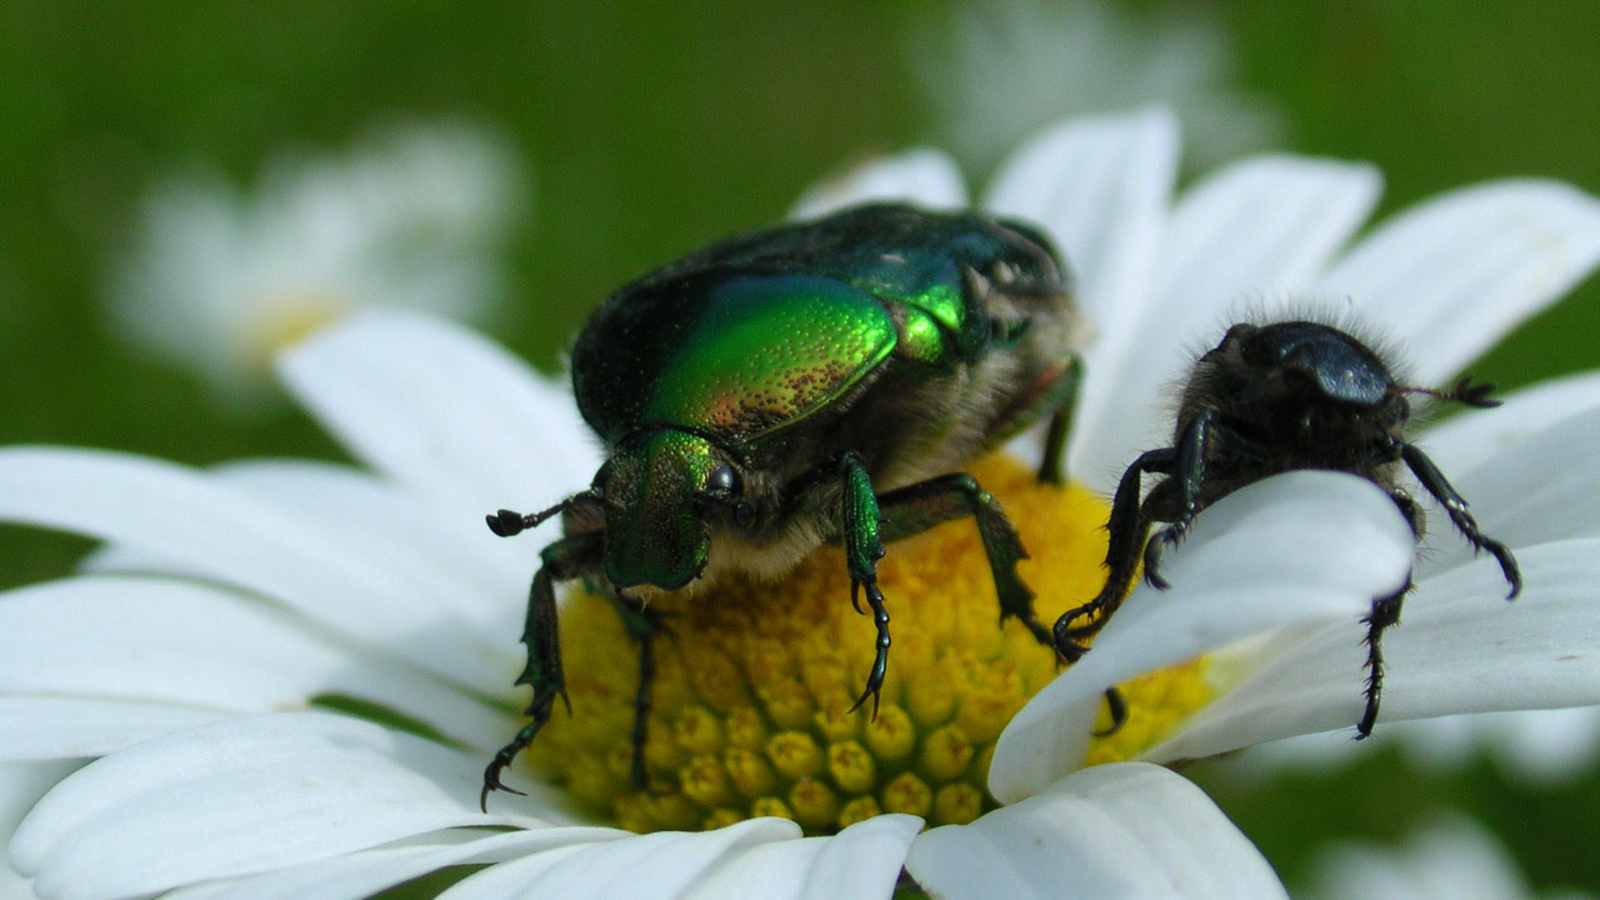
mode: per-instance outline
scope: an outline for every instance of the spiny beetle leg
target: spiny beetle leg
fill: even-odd
[[[652,705],[651,692],[655,675],[654,641],[657,635],[667,631],[663,622],[665,614],[648,608],[642,600],[624,595],[616,598],[618,610],[626,631],[639,644],[639,676],[635,700],[632,748],[631,781],[636,789],[644,789],[648,783],[645,759],[645,749],[648,738],[648,722]]]
[[[864,589],[877,630],[875,659],[864,692],[850,710],[859,709],[869,696],[873,699],[873,717],[877,714],[879,693],[886,675],[890,643],[889,618],[884,597],[876,583],[876,565],[885,553],[880,534],[881,518],[878,500],[863,462],[856,453],[846,452],[838,457],[836,464],[841,486],[839,531],[852,584],[852,604],[856,603],[859,593]]]
[[[1055,650],[1069,662],[1076,661],[1089,649],[1077,639],[1096,634],[1120,604],[1132,581],[1151,520],[1148,510],[1152,504],[1140,502],[1142,474],[1171,474],[1177,459],[1177,448],[1161,448],[1143,453],[1124,471],[1115,494],[1107,527],[1109,534],[1105,565],[1108,571],[1107,579],[1099,594],[1088,602],[1065,612],[1055,622],[1052,631]],[[1089,618],[1085,624],[1073,625],[1078,618]],[[1170,480],[1158,485],[1157,492],[1168,484]],[[1151,500],[1159,499],[1153,490]]]
[[[1164,590],[1170,587],[1159,573],[1161,554],[1166,548],[1177,545],[1183,540],[1200,510],[1200,494],[1206,479],[1207,450],[1211,440],[1213,427],[1220,414],[1214,409],[1206,408],[1197,413],[1184,430],[1178,443],[1172,476],[1177,483],[1179,512],[1175,521],[1147,543],[1144,552],[1144,578],[1153,587]]]
[[[886,607],[884,597],[874,581],[862,583],[873,615],[877,633],[875,658],[863,692],[848,711],[853,712],[860,708],[868,698],[872,699],[872,720],[876,720],[879,710],[881,689],[886,676],[889,650],[891,643],[889,628],[890,619]]]
[[[1062,374],[1048,393],[1047,401],[1053,408],[1046,434],[1040,468],[1037,477],[1043,483],[1058,485],[1064,483],[1066,475],[1063,462],[1075,404],[1082,373],[1082,362],[1075,356],[1067,365]]]
[[[1128,716],[1128,709],[1126,701],[1117,687],[1110,687],[1105,690],[1104,695],[1111,719],[1110,725],[1106,729],[1093,732],[1095,737],[1105,737],[1115,734],[1126,723]]]
[[[1468,507],[1467,501],[1459,494],[1421,449],[1410,443],[1399,442],[1400,456],[1427,491],[1443,506],[1452,522],[1477,552],[1486,550],[1497,560],[1510,587],[1507,600],[1515,599],[1521,591],[1522,583],[1520,568],[1511,551],[1502,543],[1483,534]]]
[[[970,515],[974,520],[984,547],[996,590],[1002,624],[1007,617],[1016,617],[1041,644],[1053,646],[1053,635],[1037,618],[1033,608],[1033,593],[1022,581],[1016,571],[1017,562],[1029,557],[1019,536],[996,499],[968,474],[955,473],[930,479],[882,495],[878,500],[891,523],[884,531],[887,540],[892,541],[916,534],[949,520]]]
[[[571,705],[566,693],[560,652],[554,584],[599,571],[603,542],[599,532],[565,538],[550,545],[541,554],[543,563],[532,580],[522,640],[527,648],[527,663],[515,683],[531,685],[534,695],[526,712],[530,720],[513,739],[498,751],[485,770],[479,806],[486,812],[487,796],[493,790],[504,790],[519,793],[501,783],[500,774],[534,739],[550,718],[556,696],[560,696],[571,714]]]
[[[1386,629],[1399,624],[1401,609],[1404,597],[1413,585],[1409,572],[1405,584],[1394,593],[1374,599],[1370,612],[1362,621],[1368,628],[1364,641],[1368,651],[1366,664],[1368,671],[1363,715],[1357,726],[1357,740],[1365,739],[1372,733],[1379,711],[1384,673],[1384,664],[1381,646],[1382,635]]]

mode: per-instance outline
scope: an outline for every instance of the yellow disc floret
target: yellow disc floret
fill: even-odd
[[[984,789],[994,744],[1010,717],[1060,671],[1055,655],[1014,620],[1001,627],[990,569],[972,521],[962,518],[890,547],[877,572],[892,618],[893,648],[877,717],[867,707],[851,712],[873,658],[874,624],[851,609],[849,577],[840,551],[824,547],[778,583],[729,578],[690,599],[667,595],[651,602],[669,613],[669,633],[656,640],[656,674],[645,759],[650,783],[642,792],[631,785],[631,737],[639,654],[608,599],[582,592],[571,594],[561,612],[560,631],[573,716],[557,715],[528,754],[536,770],[606,818],[634,831],[725,826],[746,817],[773,815],[795,819],[810,834],[825,834],[883,812],[908,812],[942,825],[969,822],[996,804]],[[999,499],[1032,555],[1018,566],[1044,624],[1098,592],[1104,580],[1106,502],[1085,488],[1042,485],[1015,461],[996,454],[973,467],[972,474]],[[1090,763],[1123,760],[1152,745],[1210,697],[1203,659],[1121,685],[1130,716],[1118,733],[1091,744]]]

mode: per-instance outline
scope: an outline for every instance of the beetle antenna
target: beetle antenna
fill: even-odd
[[[1491,408],[1500,406],[1502,402],[1488,397],[1497,387],[1491,383],[1472,384],[1470,376],[1463,376],[1451,390],[1443,391],[1437,389],[1417,387],[1400,387],[1401,393],[1420,394],[1434,397],[1444,401],[1458,402],[1478,408]]]
[[[585,491],[565,499],[559,503],[535,513],[525,514],[506,509],[500,509],[495,513],[486,515],[486,523],[491,531],[501,537],[510,537],[534,528],[556,515],[566,511],[578,503],[592,499],[593,493]]]

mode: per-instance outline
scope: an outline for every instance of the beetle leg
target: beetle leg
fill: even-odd
[[[652,706],[651,691],[655,674],[654,640],[657,635],[667,630],[663,623],[664,613],[650,609],[642,600],[624,595],[616,598],[618,611],[627,633],[639,643],[639,678],[636,692],[632,738],[632,757],[631,780],[636,789],[644,789],[648,782],[645,761],[645,747],[648,736],[648,718]]]
[[[1116,733],[1126,723],[1128,716],[1128,709],[1126,700],[1117,687],[1113,686],[1104,691],[1111,722],[1106,729],[1093,731],[1093,737],[1106,737]]]
[[[852,451],[839,456],[838,469],[842,482],[840,531],[852,585],[852,603],[856,602],[858,592],[864,591],[873,615],[877,633],[875,658],[862,694],[850,708],[852,712],[862,706],[870,696],[873,702],[873,718],[877,715],[880,691],[886,676],[890,643],[889,618],[883,595],[876,584],[876,565],[885,553],[880,537],[881,516],[878,501],[862,459]]]
[[[968,474],[956,473],[937,477],[886,493],[877,499],[887,515],[885,539],[893,541],[919,533],[945,521],[968,515],[974,518],[991,570],[1000,609],[1000,622],[1015,616],[1042,644],[1051,644],[1050,632],[1036,619],[1032,602],[1033,594],[1016,573],[1016,563],[1029,557],[1017,533],[996,499]]]
[[[1174,474],[1180,493],[1179,517],[1149,540],[1144,549],[1144,578],[1153,587],[1164,590],[1170,586],[1159,574],[1161,554],[1166,548],[1181,543],[1199,512],[1199,496],[1206,477],[1207,450],[1218,414],[1215,409],[1202,409],[1185,429],[1178,444]]]
[[[997,500],[970,475],[962,472],[933,478],[883,494],[877,499],[884,513],[882,533],[884,540],[891,542],[920,533],[946,521],[969,515],[974,519],[989,563],[999,605],[1001,625],[1009,617],[1016,617],[1040,644],[1054,648],[1053,634],[1037,618],[1033,605],[1033,593],[1016,573],[1016,563],[1029,557],[1019,536]],[[1113,729],[1120,726],[1126,715],[1126,706],[1115,689],[1106,692],[1113,716]]]
[[[1357,725],[1357,740],[1365,739],[1371,735],[1378,714],[1384,673],[1384,664],[1381,646],[1382,635],[1386,629],[1399,624],[1403,599],[1413,585],[1409,571],[1405,583],[1394,593],[1373,600],[1370,612],[1361,621],[1368,626],[1364,642],[1367,647],[1367,681],[1364,693],[1365,703],[1363,715]]]
[[[1054,410],[1047,428],[1038,479],[1046,484],[1064,484],[1065,476],[1063,461],[1082,372],[1082,364],[1075,356],[1069,364],[1067,371],[1061,378],[1061,385],[1050,393]]]
[[[1105,565],[1108,570],[1107,579],[1099,594],[1089,602],[1069,610],[1059,617],[1053,626],[1053,642],[1057,652],[1069,661],[1078,660],[1088,648],[1074,638],[1088,637],[1098,631],[1120,604],[1134,575],[1141,547],[1152,521],[1147,505],[1140,502],[1140,474],[1171,474],[1178,456],[1176,448],[1161,448],[1143,453],[1124,471],[1115,494],[1107,527],[1109,535]],[[1085,625],[1073,627],[1071,622],[1081,617],[1095,617]]]
[[[1357,740],[1366,739],[1372,732],[1379,710],[1384,672],[1381,639],[1384,631],[1399,624],[1402,604],[1413,583],[1409,571],[1405,583],[1396,592],[1373,600],[1369,614],[1360,621],[1368,627],[1364,642],[1368,649],[1366,665],[1368,675],[1364,691],[1365,703],[1363,715],[1357,725]],[[1407,521],[1416,537],[1421,538],[1423,518],[1414,500],[1401,490],[1394,488],[1389,490],[1389,495]]]
[[[1477,552],[1487,550],[1497,560],[1510,587],[1507,600],[1514,599],[1520,592],[1522,584],[1520,569],[1510,549],[1502,543],[1483,534],[1468,507],[1467,501],[1451,486],[1443,474],[1421,450],[1413,444],[1397,441],[1401,457],[1422,485],[1443,507],[1454,525]]]
[[[551,716],[555,699],[559,694],[571,714],[571,706],[565,688],[560,652],[554,584],[599,571],[604,546],[600,533],[590,533],[562,539],[546,547],[541,554],[543,563],[532,580],[522,641],[527,647],[527,663],[515,683],[531,685],[534,695],[526,711],[531,721],[520,729],[513,739],[498,751],[485,769],[479,807],[486,812],[487,795],[494,790],[522,793],[501,783],[499,774],[531,743]]]

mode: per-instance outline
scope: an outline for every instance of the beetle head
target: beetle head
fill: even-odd
[[[606,525],[605,575],[618,589],[645,583],[668,591],[679,589],[697,577],[708,561],[710,545],[707,502],[718,501],[737,488],[737,478],[722,452],[700,435],[664,427],[635,435],[617,447],[594,484],[604,497]]]
[[[1395,387],[1392,375],[1377,354],[1352,336],[1331,326],[1309,321],[1287,321],[1261,326],[1245,323],[1232,326],[1212,354],[1226,354],[1235,347],[1242,362],[1259,373],[1276,372],[1294,378],[1328,400],[1355,407],[1377,407],[1389,399]]]

